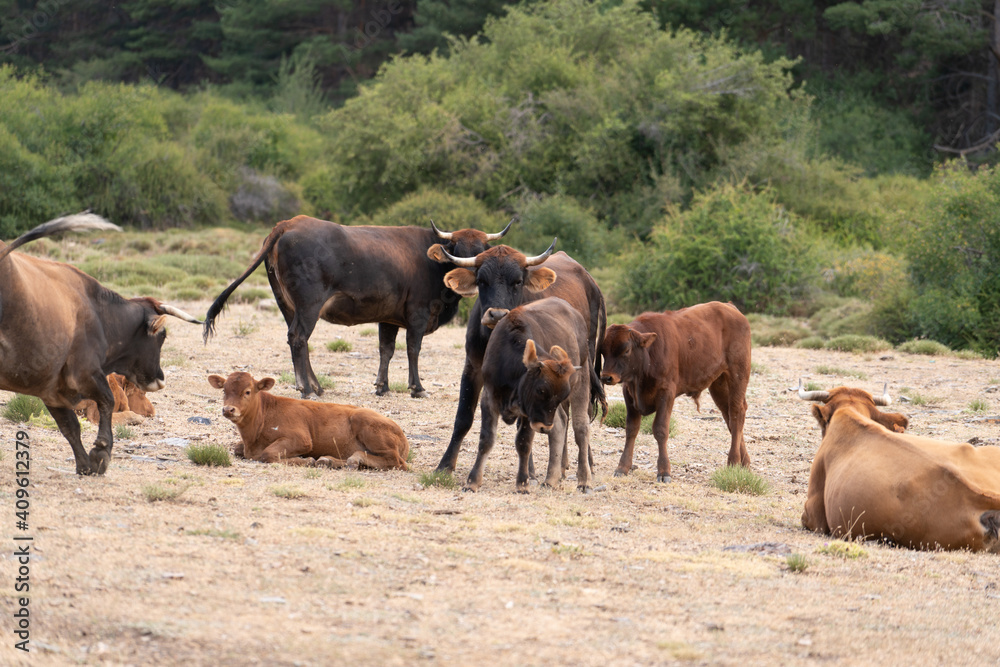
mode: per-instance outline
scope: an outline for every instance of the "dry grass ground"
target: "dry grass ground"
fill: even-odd
[[[372,395],[378,343],[370,328],[319,325],[312,339],[314,367],[336,384],[322,399],[370,406],[398,421],[411,440],[413,472],[333,471],[238,461],[230,468],[201,468],[188,461],[177,441],[231,445],[239,440],[233,426],[221,417],[221,393],[208,386],[206,375],[246,369],[259,378],[291,371],[284,324],[277,312],[239,304],[223,316],[216,339],[203,347],[199,328],[173,321],[163,352],[167,389],[150,397],[159,413],[115,445],[115,459],[103,478],[77,478],[68,445],[56,431],[29,427],[32,454],[30,531],[36,556],[31,562],[31,658],[13,649],[14,574],[14,424],[1,420],[0,508],[5,508],[6,555],[0,562],[1,664],[268,665],[501,665],[789,664],[995,664],[1000,658],[1000,562],[995,555],[914,552],[867,543],[856,560],[821,551],[829,540],[803,531],[799,523],[811,459],[821,437],[806,404],[784,390],[802,376],[826,389],[845,383],[877,391],[886,380],[894,397],[905,387],[927,400],[919,407],[905,406],[914,434],[998,444],[997,424],[981,418],[1000,413],[997,362],[883,353],[869,355],[757,347],[748,398],[747,442],[754,468],[772,487],[765,497],[738,496],[715,490],[707,479],[725,461],[729,435],[706,393],[700,414],[686,397],[677,403],[678,432],[670,443],[675,482],[657,486],[653,437],[641,434],[632,476],[612,478],[624,433],[592,426],[598,493],[582,497],[569,480],[560,489],[514,494],[513,427],[502,426],[480,493],[420,484],[420,475],[436,466],[450,435],[462,362],[463,329],[448,327],[425,339],[420,368],[429,399]],[[478,420],[461,453],[457,478],[463,480],[473,462]],[[148,502],[144,486],[184,490],[172,500]],[[398,352],[390,370],[392,381],[406,381],[405,353]],[[806,556],[806,571],[793,574],[785,564],[791,552]],[[353,352],[331,352],[325,344],[339,337],[352,343]],[[861,373],[868,379],[820,374],[819,369]],[[985,401],[986,413],[965,412],[976,401]],[[276,393],[297,395],[288,383],[278,383]],[[180,304],[202,314],[208,303]],[[548,456],[545,445],[536,448],[536,462]],[[208,417],[210,425],[188,422],[190,417]]]

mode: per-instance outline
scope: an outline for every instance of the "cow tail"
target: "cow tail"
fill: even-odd
[[[596,417],[598,405],[602,412],[600,421],[602,425],[608,413],[608,405],[603,385],[600,380],[600,374],[602,366],[600,349],[605,337],[607,322],[605,298],[601,294],[597,322],[593,364],[591,368],[591,376],[592,420]]]
[[[0,262],[16,248],[38,239],[62,232],[107,231],[123,231],[120,227],[93,213],[85,212],[57,218],[36,227],[20,236],[9,244],[0,249]]]
[[[260,250],[247,269],[226,288],[221,293],[212,304],[208,310],[204,321],[203,338],[206,343],[215,331],[215,320],[223,311],[230,296],[259,266],[266,258],[269,253],[286,230],[286,221],[277,224],[264,241]]]

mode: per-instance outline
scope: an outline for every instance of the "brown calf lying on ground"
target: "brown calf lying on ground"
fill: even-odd
[[[903,546],[921,549],[966,549],[1000,552],[1000,447],[947,442],[903,433],[909,422],[903,414],[879,411],[878,407],[891,404],[887,392],[878,398],[863,390],[841,387],[826,391],[805,391],[799,383],[799,398],[822,402],[811,409],[822,430],[822,441],[812,464],[802,523],[809,530],[846,538],[881,538]]]
[[[106,376],[114,398],[114,406],[112,412],[112,424],[115,426],[141,423],[145,417],[155,416],[155,409],[147,397],[145,391],[126,379],[123,375],[113,373]],[[99,420],[99,411],[96,402],[88,399],[80,402],[75,409],[92,423],[97,424]]]
[[[622,384],[626,413],[626,441],[615,476],[626,475],[631,471],[634,445],[642,417],[655,412],[653,433],[658,445],[657,482],[669,482],[671,471],[667,450],[668,427],[675,397],[689,394],[697,404],[700,393],[707,387],[731,434],[728,464],[750,466],[750,459],[744,443],[743,430],[747,407],[745,396],[750,374],[751,356],[751,336],[749,322],[734,306],[716,301],[674,311],[641,314],[630,325],[614,325],[608,328],[600,350],[605,360],[600,380],[608,385]]]
[[[275,396],[267,392],[276,383],[272,377],[257,381],[247,372],[234,372],[227,378],[211,374],[207,379],[213,388],[224,390],[223,415],[237,426],[243,445],[235,451],[238,456],[267,463],[278,462],[296,465],[325,465],[331,467],[366,467],[378,469],[398,468],[405,470],[409,447],[406,437],[396,423],[372,410],[349,405],[325,403]],[[311,457],[315,462],[303,457]]]

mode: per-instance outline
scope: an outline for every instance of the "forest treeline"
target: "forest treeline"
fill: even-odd
[[[539,253],[558,234],[561,246],[600,274],[615,308],[627,311],[676,307],[715,298],[732,301],[747,312],[812,316],[821,313],[843,331],[867,332],[896,341],[922,336],[995,356],[1000,335],[1000,177],[991,169],[996,93],[988,6],[978,3],[935,5],[889,1],[850,3],[620,2],[442,3],[216,2],[139,0],[112,5],[69,0],[32,3],[0,0],[3,65],[0,69],[0,236],[5,239],[60,213],[87,207],[135,228],[275,221],[302,212],[350,224],[410,224],[494,228],[517,216],[512,244]]]

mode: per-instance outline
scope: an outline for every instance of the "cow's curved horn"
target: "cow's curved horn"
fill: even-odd
[[[885,383],[883,389],[883,394],[880,396],[873,396],[873,401],[876,406],[881,406],[883,407],[891,405],[892,401],[891,397],[888,393],[887,388],[887,383]]]
[[[486,234],[486,241],[492,241],[497,240],[501,238],[507,234],[516,218],[512,218],[508,224],[501,232],[497,233]]]
[[[797,389],[799,398],[803,400],[820,401],[825,401],[829,399],[830,393],[827,391],[818,390],[814,391],[806,391],[804,388],[802,379],[800,378],[799,384],[797,388],[790,388],[792,391]]]
[[[476,265],[476,257],[464,258],[456,257],[447,252],[442,246],[441,251],[447,259],[458,267],[469,268],[474,268]]]
[[[548,249],[540,255],[526,258],[526,266],[534,266],[542,263],[553,253],[557,240],[556,236]]]
[[[444,240],[452,240],[453,236],[453,232],[445,232],[438,229],[431,218],[430,223],[434,232],[436,233],[438,237]]]
[[[160,309],[162,313],[174,316],[186,321],[198,324],[204,323],[193,316],[175,307],[165,304],[160,304]]]

